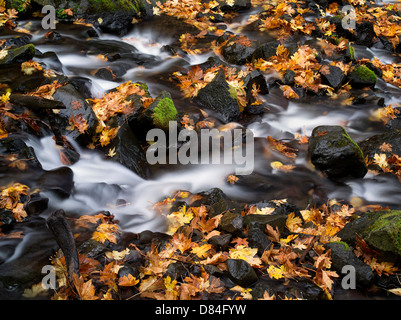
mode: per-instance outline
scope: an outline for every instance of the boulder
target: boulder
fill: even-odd
[[[218,2],[219,4],[219,8],[224,12],[237,11],[241,11],[250,9],[252,5],[250,0],[234,0],[230,5],[227,1],[223,0],[219,0]]]
[[[194,98],[194,102],[200,105],[201,107],[209,109],[216,112],[219,119],[226,123],[237,120],[240,114],[240,109],[236,97],[230,92],[230,88],[225,78],[225,74],[223,69],[221,69],[212,81],[199,91],[197,96]]]
[[[340,126],[317,126],[313,131],[309,141],[308,151],[312,164],[319,170],[326,174],[329,179],[336,181],[352,178],[363,178],[367,172],[367,169],[364,160],[364,156],[360,148],[350,137],[344,128]]]
[[[365,263],[360,259],[356,255],[346,243],[338,242],[335,242],[326,244],[326,248],[331,250],[331,255],[332,267],[340,276],[343,271],[343,267],[349,265],[355,267],[355,275],[356,285],[365,288],[369,286],[374,280],[374,274],[370,266]]]
[[[254,270],[248,262],[244,260],[240,259],[228,259],[226,263],[227,267],[228,277],[236,284],[242,287],[247,288],[258,280],[258,278]]]
[[[345,77],[346,77],[344,73],[340,68],[336,66],[328,65],[326,69],[325,67],[323,72],[322,68],[320,72],[321,76],[322,82],[332,87],[336,90],[344,83]]]
[[[367,67],[363,65],[358,65],[360,66],[355,67],[350,74],[349,77],[351,81],[351,86],[354,88],[361,88],[368,87],[373,88],[376,84],[378,79],[375,73]]]
[[[356,39],[355,43],[358,45],[362,45],[367,47],[371,47],[373,45],[376,35],[374,31],[373,23],[369,21],[364,21],[361,23],[357,24],[356,29]]]
[[[0,59],[0,64],[21,63],[30,60],[34,57],[36,50],[34,45],[32,44],[27,44],[22,46],[14,48],[11,48],[7,50],[7,54]]]
[[[377,250],[383,259],[396,260],[400,260],[401,256],[401,210],[386,210],[384,211],[368,212],[363,214],[357,219],[345,225],[345,226],[337,235],[344,241],[351,245],[354,245],[356,240],[356,235],[359,235],[373,250]]]
[[[255,42],[246,43],[242,43],[237,37],[232,38],[227,44],[223,46],[221,52],[226,61],[232,64],[243,65],[248,62],[250,62],[255,51],[257,47]]]

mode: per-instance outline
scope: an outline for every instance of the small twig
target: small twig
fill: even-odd
[[[320,239],[320,235],[317,235],[316,237],[315,235],[311,242],[305,250],[299,260],[299,264],[302,264],[304,261],[306,257],[306,256],[308,253],[313,247],[316,242]]]

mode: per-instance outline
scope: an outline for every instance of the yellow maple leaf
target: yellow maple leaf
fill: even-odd
[[[101,223],[96,229],[91,238],[104,244],[106,240],[112,243],[117,243],[117,239],[116,235],[119,233],[119,229],[117,225],[105,223]]]
[[[285,278],[284,277],[284,275],[283,266],[280,266],[280,268],[276,267],[272,265],[270,265],[268,269],[267,267],[267,271],[268,273],[270,278],[275,279]]]
[[[210,255],[209,251],[212,247],[212,245],[210,244],[203,244],[205,245],[193,247],[191,251],[191,253],[197,254],[196,255],[200,258],[205,258],[209,256]]]
[[[254,248],[250,248],[243,245],[239,245],[235,248],[233,248],[229,249],[229,257],[232,259],[241,259],[247,261],[250,265],[255,266],[260,266],[262,262],[260,258],[254,256],[257,254],[258,249]]]

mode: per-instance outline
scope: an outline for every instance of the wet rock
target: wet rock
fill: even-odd
[[[361,66],[357,66],[350,74],[349,77],[351,81],[351,84],[353,88],[361,88],[368,87],[373,88],[376,84],[378,79],[374,72],[367,67],[363,65],[359,65]]]
[[[7,28],[3,28],[0,32],[0,40],[5,40],[5,43],[3,44],[4,48],[15,46],[16,47],[20,47],[26,45],[30,43],[32,37],[31,35],[20,32],[15,31]]]
[[[400,237],[401,233],[401,211],[393,210],[384,211],[368,212],[363,214],[357,219],[347,224],[337,235],[344,241],[351,245],[355,245],[356,235],[357,234],[373,249],[379,251],[380,256],[385,260],[400,260],[401,256],[401,241]]]
[[[276,55],[276,51],[278,46],[280,42],[275,40],[270,42],[264,43],[258,46],[256,50],[255,50],[252,58],[255,60],[260,59],[268,60],[271,57]]]
[[[341,180],[351,178],[363,178],[367,172],[367,169],[364,160],[364,155],[359,147],[349,136],[344,128],[340,126],[319,126],[314,129],[309,140],[308,150],[311,161],[316,168],[324,173],[332,180]]]
[[[53,95],[54,100],[62,102],[66,107],[66,109],[62,109],[56,114],[52,115],[52,116],[56,123],[62,134],[70,137],[79,143],[86,146],[91,140],[91,136],[95,131],[98,121],[96,116],[92,109],[86,101],[86,100],[75,88],[72,84],[66,84],[55,91]],[[76,129],[72,130],[67,129],[70,125],[70,120],[72,116],[77,117],[82,117],[86,122],[88,129],[83,133]]]
[[[28,169],[37,169],[41,170],[42,166],[37,158],[33,148],[27,146],[22,136],[18,134],[9,134],[8,136],[0,140],[0,155],[10,155],[15,154],[18,159],[27,159],[23,161],[28,165]],[[0,172],[10,172],[13,168],[6,166],[0,166]]]
[[[162,90],[156,98],[154,102],[148,107],[144,111],[138,118],[138,122],[141,126],[141,127],[146,129],[157,128],[168,131],[169,127],[169,121],[177,121],[178,113],[170,94],[168,91]]]
[[[232,64],[240,65],[244,65],[245,63],[250,62],[254,53],[256,49],[256,45],[253,41],[248,44],[244,44],[236,37],[232,38],[224,47],[223,45],[221,52],[226,61]]]
[[[219,235],[211,237],[208,241],[211,244],[217,248],[215,249],[221,250],[225,250],[227,249],[229,244],[232,237],[233,236],[229,233],[221,235]]]
[[[125,277],[129,277],[129,275],[130,275],[138,279],[140,275],[140,273],[137,268],[134,267],[129,265],[123,265],[118,272],[118,277],[120,278]]]
[[[340,243],[329,243],[325,245],[327,249],[331,249],[331,255],[332,267],[340,276],[342,273],[343,267],[349,265],[355,267],[356,284],[364,288],[368,287],[374,280],[374,274],[370,266],[365,263],[354,254],[354,253],[346,243]]]
[[[39,177],[37,182],[40,188],[44,190],[49,190],[54,192],[62,197],[68,197],[70,196],[74,186],[73,175],[73,171],[68,167],[61,167],[53,170],[46,171]]]
[[[46,220],[37,216],[30,216],[23,222],[15,225],[13,231],[20,232],[24,237],[17,243],[21,244],[13,250],[13,259],[7,260],[0,265],[0,299],[10,300],[15,299],[21,299],[24,289],[31,288],[32,285],[38,283],[42,280],[43,276],[41,272],[44,265],[49,265],[49,258],[54,255],[58,247],[53,235],[46,225]]]
[[[375,154],[386,154],[386,157],[391,157],[393,153],[401,157],[401,132],[395,130],[383,134],[375,135],[360,142],[358,144],[366,157],[367,155],[370,159],[374,159]],[[379,147],[384,143],[391,145],[391,151],[384,151]],[[373,164],[370,166],[375,169],[381,169],[377,166]]]
[[[240,112],[237,100],[235,96],[230,92],[230,88],[225,78],[224,70],[220,70],[213,80],[203,88],[199,91],[198,95],[193,100],[202,107],[215,111],[218,115],[217,116],[224,122],[229,122],[234,121],[240,116]]]
[[[345,75],[343,71],[338,67],[330,65],[329,65],[325,67],[324,71],[320,71],[322,82],[332,87],[336,90],[343,84],[345,79]]]
[[[29,200],[26,204],[24,208],[28,215],[38,215],[40,214],[48,208],[49,199],[45,197],[42,197],[39,193],[35,193],[31,195]]]
[[[252,5],[250,0],[234,0],[232,4],[228,4],[225,0],[219,0],[219,8],[224,12],[237,11],[241,11],[250,9]]]
[[[108,247],[102,243],[93,239],[89,239],[85,241],[78,247],[78,252],[88,257],[89,258],[93,258],[95,259],[106,252],[110,250],[109,249]]]
[[[259,256],[262,256],[263,252],[267,249],[271,243],[266,234],[261,229],[257,228],[252,228],[248,230],[247,236],[248,242],[250,247],[259,249],[257,250]]]
[[[243,219],[240,213],[230,212],[226,212],[223,216],[221,220],[221,228],[225,231],[235,234],[239,232],[241,232],[243,225]]]
[[[114,149],[115,155],[111,159],[120,163],[140,176],[144,178],[148,177],[149,173],[149,168],[145,153],[139,141],[128,123],[124,122],[120,126],[117,134],[103,150],[106,154],[110,149]]]
[[[294,84],[296,74],[293,70],[287,69],[289,70],[286,70],[283,76],[282,82],[286,85],[290,85],[290,86]]]
[[[253,87],[255,87],[259,90],[259,94],[264,95],[269,93],[269,92],[265,78],[263,74],[263,73],[258,70],[253,70],[255,71],[251,71],[245,78],[244,81],[244,85],[246,90],[247,96],[247,100],[248,102],[252,100],[252,91]]]
[[[228,277],[236,284],[242,287],[247,288],[258,280],[258,278],[254,270],[248,262],[244,260],[240,259],[228,259],[226,263],[227,267]]]
[[[182,279],[187,275],[187,270],[183,264],[179,262],[175,263],[172,263],[168,266],[166,271],[164,275],[164,277],[171,276],[169,277],[173,280]]]
[[[266,293],[270,296],[276,295],[276,293],[268,283],[264,281],[260,280],[254,285],[251,292],[253,300],[261,299],[263,298],[265,293],[268,292]]]
[[[295,213],[295,216],[302,218],[300,213],[296,206],[286,203],[278,205],[271,201],[266,202],[260,202],[255,204],[258,209],[269,208],[275,208],[270,214],[249,214],[244,217],[244,227],[250,227],[248,229],[257,228],[263,231],[265,230],[267,224],[271,225],[275,229],[277,226],[281,234],[285,229],[285,224],[289,214],[293,212]]]
[[[355,41],[357,45],[362,45],[367,47],[371,47],[373,45],[376,35],[374,31],[373,24],[373,23],[369,21],[365,21],[356,25],[356,41]]]
[[[21,63],[30,60],[34,57],[36,50],[34,45],[32,44],[27,44],[20,47],[8,49],[7,51],[7,55],[1,59],[0,60],[0,64]]]

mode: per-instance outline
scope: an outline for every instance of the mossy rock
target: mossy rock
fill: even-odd
[[[373,249],[379,252],[384,259],[394,260],[395,259],[401,259],[401,210],[384,210],[386,211],[369,212],[365,213],[359,218],[347,224],[337,235],[344,241],[351,245],[355,245],[356,233]]]
[[[360,148],[355,141],[353,141],[344,128],[340,126],[317,126],[312,132],[309,142],[308,150],[312,164],[319,170],[323,172],[332,180],[339,181],[351,178],[363,178],[367,172],[367,169],[364,160],[364,156]]]
[[[376,84],[378,79],[375,73],[367,67],[363,65],[359,65],[352,71],[350,75],[351,83],[352,87],[357,88],[371,87],[372,89]]]
[[[153,128],[158,128],[167,131],[169,128],[169,121],[177,121],[178,117],[178,113],[170,94],[168,91],[163,90],[156,98],[139,116],[137,120],[137,125],[133,124],[135,131],[142,131],[142,133]]]
[[[32,44],[27,44],[20,47],[14,48],[8,50],[6,55],[0,60],[0,65],[2,64],[15,63],[21,63],[29,60],[33,58],[35,54],[36,50],[34,45]]]
[[[164,130],[167,130],[169,125],[169,121],[173,121],[177,119],[178,112],[177,111],[171,98],[165,97],[160,100],[156,106],[153,111],[152,117],[154,126],[160,128]]]

